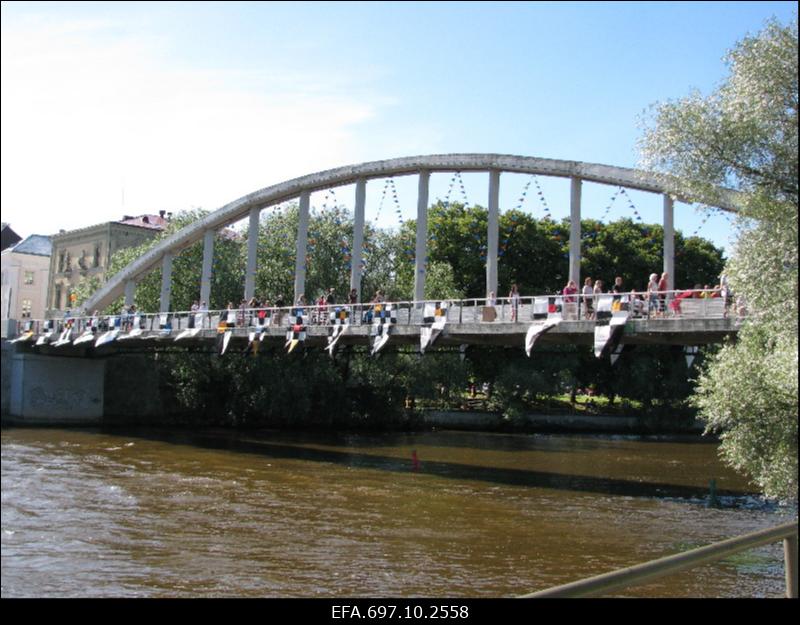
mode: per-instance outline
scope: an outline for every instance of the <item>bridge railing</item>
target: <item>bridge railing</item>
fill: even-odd
[[[633,586],[644,584],[668,575],[722,560],[737,553],[783,540],[784,551],[785,597],[790,598],[798,598],[798,528],[796,519],[790,522],[688,551],[619,570],[525,595],[519,598],[569,598],[601,596]]]
[[[234,327],[252,327],[260,325],[290,327],[297,322],[296,310],[301,309],[304,325],[330,325],[345,317],[351,325],[369,325],[380,316],[399,325],[422,325],[438,318],[446,318],[447,324],[474,324],[529,323],[544,316],[558,315],[563,321],[592,321],[602,301],[628,313],[633,318],[656,319],[744,317],[747,313],[741,301],[734,302],[731,297],[722,297],[717,290],[701,289],[668,291],[655,293],[633,291],[619,294],[555,294],[509,298],[472,298],[461,300],[434,300],[322,305],[269,306],[254,308],[241,307],[228,310],[194,311],[190,310],[159,313],[124,312],[114,315],[69,316],[52,320],[30,319],[18,321],[17,335],[31,331],[37,335],[51,330],[60,332],[70,323],[74,333],[81,333],[93,328],[98,331],[107,331],[116,327],[124,332],[132,330],[135,323],[144,331],[182,330],[195,327],[206,329],[217,328],[223,320]],[[339,320],[331,320],[331,312],[340,314]]]

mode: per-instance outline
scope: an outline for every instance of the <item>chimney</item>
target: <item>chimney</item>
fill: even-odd
[[[166,211],[164,210],[160,210],[159,213],[160,217],[163,219],[165,216]]]

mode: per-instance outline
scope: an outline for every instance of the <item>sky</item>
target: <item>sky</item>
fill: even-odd
[[[295,177],[340,166],[413,155],[476,152],[520,155],[636,167],[643,122],[651,105],[687,96],[693,89],[708,95],[728,74],[723,55],[745,36],[756,34],[772,16],[784,23],[796,17],[796,2],[265,2],[2,2],[1,217],[21,236],[54,233],[145,213],[219,208],[248,193]],[[569,215],[569,181],[504,173],[501,179],[501,210],[519,208],[541,218],[546,210],[556,219]],[[586,183],[583,196],[583,216],[611,220],[627,216],[660,223],[663,200],[654,194],[633,191],[612,201],[616,188]],[[368,183],[367,219],[387,228],[416,212],[416,178],[396,178],[397,203],[383,180]],[[724,216],[708,216],[693,205],[676,203],[675,226],[688,236],[696,233],[728,248],[732,226]],[[464,187],[448,173],[432,175],[430,197],[487,205],[488,173],[463,174]],[[312,206],[354,206],[352,186],[312,195]]]

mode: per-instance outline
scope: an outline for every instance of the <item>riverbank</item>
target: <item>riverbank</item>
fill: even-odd
[[[543,433],[661,435],[682,434],[701,436],[704,431],[704,424],[698,420],[665,419],[660,417],[600,415],[556,415],[532,414],[511,418],[499,413],[433,410],[422,410],[402,422],[382,423],[378,426],[369,423],[349,424],[340,427],[298,425],[287,430],[345,431],[420,432],[435,430],[450,430],[470,432],[477,432],[533,434]],[[2,415],[2,427],[53,427],[57,428],[107,426],[121,427],[150,425],[154,426],[193,427],[184,420],[178,424],[172,420],[106,418],[96,424],[63,424]],[[253,428],[228,426],[230,430],[248,430]]]
[[[369,419],[354,419],[348,422],[326,423],[287,423],[276,429],[334,431],[375,431],[420,432],[434,430],[453,430],[473,432],[520,433],[584,433],[661,435],[678,434],[702,435],[705,427],[703,422],[691,416],[658,413],[622,414],[601,414],[576,411],[571,413],[559,412],[513,414],[483,410],[461,410],[430,408],[419,408],[392,419],[376,422]],[[2,413],[2,427],[25,427],[150,426],[190,427],[207,424],[193,421],[188,414],[176,419],[175,415],[150,413],[145,415],[131,416],[106,416],[93,423],[54,423],[51,419],[41,420],[15,417]],[[232,430],[250,430],[252,426],[243,424],[222,426]]]
[[[705,427],[699,419],[682,417],[668,417],[652,415],[622,416],[618,415],[556,414],[525,414],[511,417],[506,414],[485,412],[433,410],[423,410],[420,415],[425,428],[432,428],[477,431],[529,433],[545,432],[550,433],[571,432],[578,433],[643,434],[702,434]]]
[[[371,360],[365,372],[354,375],[355,365],[364,366],[361,361],[339,363],[317,362],[315,354],[307,354],[301,360],[277,359],[223,361],[203,355],[128,354],[107,358],[55,358],[23,353],[3,342],[2,424],[24,426],[137,426],[224,427],[235,431],[268,428],[279,430],[362,431],[421,431],[437,429],[519,433],[702,434],[704,427],[685,400],[668,402],[649,396],[645,399],[600,395],[595,388],[582,387],[573,394],[525,394],[502,382],[481,390],[459,378],[444,384],[428,384],[375,375]]]

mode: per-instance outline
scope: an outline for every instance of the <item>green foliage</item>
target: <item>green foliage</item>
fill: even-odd
[[[772,20],[759,35],[741,40],[725,57],[731,74],[717,91],[704,98],[698,91],[681,100],[659,104],[652,110],[655,126],[647,129],[641,142],[644,164],[648,169],[669,174],[664,179],[678,191],[712,205],[721,197],[716,187],[720,185],[737,189],[752,197],[762,195],[774,201],[797,204],[798,145],[797,140],[798,76],[797,62],[798,54],[797,19],[786,27]]]
[[[230,230],[224,230],[216,235],[214,245],[214,259],[212,267],[211,301],[207,303],[211,309],[225,308],[230,300],[238,304],[241,297],[244,279],[245,249],[240,237]],[[200,298],[200,284],[204,243],[200,241],[183,250],[173,260],[170,308],[175,311],[188,311],[193,302]],[[122,249],[114,254],[110,262],[109,275],[113,275],[154,247],[159,242],[206,215],[207,211],[196,210],[178,213],[159,236],[137,247]],[[135,300],[138,309],[145,311],[160,311],[161,271],[160,266],[137,282]],[[117,309],[121,308],[121,300],[115,304]]]
[[[543,294],[560,292],[567,282],[570,225],[568,219],[558,222],[547,219],[539,220],[518,211],[509,211],[500,215],[499,226],[498,298],[505,296],[515,282],[523,295]],[[610,289],[615,277],[620,276],[628,289],[645,290],[648,276],[663,265],[663,229],[661,225],[635,223],[630,217],[606,224],[593,220],[582,220],[582,275],[604,279],[606,290]],[[437,262],[452,268],[452,281],[455,292],[477,298],[485,297],[485,279],[487,210],[478,206],[467,208],[460,204],[439,202],[431,207],[429,218],[429,281]],[[695,236],[686,241],[679,231],[675,238],[676,269],[675,284],[680,288],[690,288],[697,284],[716,284],[724,263],[722,250]],[[414,222],[406,222],[401,235],[408,249],[413,248]],[[409,265],[411,269],[404,274],[404,281],[413,284],[413,265]]]
[[[656,106],[653,127],[646,130],[642,143],[645,166],[662,172],[676,193],[688,193],[712,205],[720,196],[715,185],[727,185],[739,192],[739,234],[733,255],[725,270],[739,306],[747,307],[748,317],[739,331],[738,340],[711,356],[698,383],[696,402],[711,431],[719,431],[723,439],[722,454],[735,467],[749,474],[769,495],[797,499],[798,304],[797,297],[798,203],[798,35],[796,19],[786,27],[772,20],[757,36],[744,38],[727,56],[731,74],[716,92],[705,98],[694,92],[689,98]]]
[[[776,337],[772,333],[755,324],[740,332],[737,343],[725,346],[711,362],[700,381],[697,402],[711,429],[720,432],[723,456],[735,469],[748,473],[769,495],[788,498],[797,498],[797,343]]]
[[[75,286],[72,291],[76,298],[74,306],[80,306],[102,285],[100,279],[96,276],[86,276],[81,278],[79,282]]]
[[[311,353],[288,358],[282,352],[253,356],[234,353],[224,358],[207,354],[170,354],[160,360],[161,375],[168,378],[177,400],[177,412],[190,421],[241,427],[330,426],[345,419],[349,406],[346,401],[343,384],[336,368],[320,361],[328,355]]]

